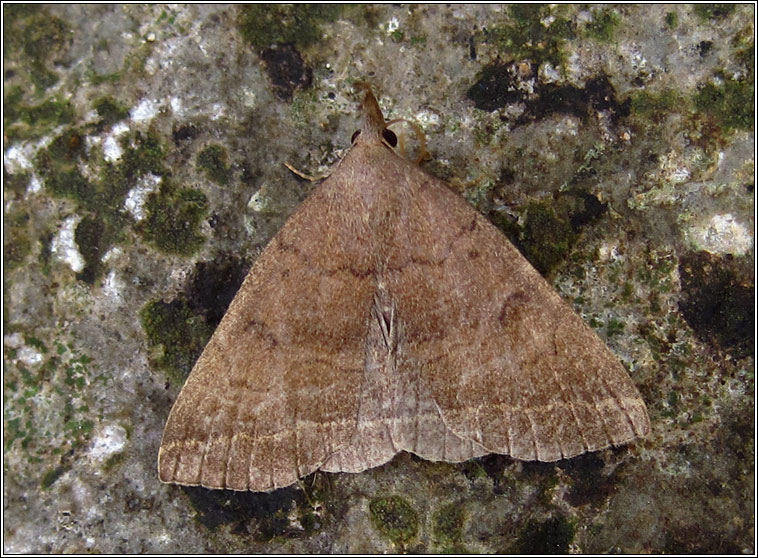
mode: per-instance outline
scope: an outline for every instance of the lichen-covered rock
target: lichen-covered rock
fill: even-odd
[[[84,4],[80,5],[4,5],[4,518],[5,553],[90,552],[133,553],[232,552],[586,552],[753,553],[754,367],[752,314],[754,281],[754,5],[444,5],[276,6]],[[535,464],[492,455],[460,464],[426,462],[405,454],[360,475],[316,473],[292,488],[261,495],[160,485],[155,466],[162,428],[182,380],[253,260],[312,187],[282,166],[285,161],[314,176],[325,172],[343,155],[358,124],[353,82],[371,81],[388,118],[406,118],[422,125],[431,157],[425,169],[446,180],[512,239],[624,362],[648,406],[653,432],[637,443],[551,464]],[[414,136],[397,128],[404,150],[412,151]]]

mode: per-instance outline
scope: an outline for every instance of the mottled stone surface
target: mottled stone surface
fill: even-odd
[[[32,7],[4,5],[4,551],[9,552],[670,552],[697,553],[754,552],[754,252],[754,6],[433,6],[285,7],[95,5]],[[387,116],[412,119],[425,130],[431,156],[424,168],[447,181],[507,234],[624,362],[648,405],[653,432],[638,443],[547,465],[491,456],[457,465],[426,462],[406,454],[363,474],[315,474],[294,487],[267,494],[234,493],[160,485],[155,462],[163,424],[183,380],[257,254],[312,188],[282,166],[285,161],[312,175],[325,172],[344,152],[357,125],[353,82],[371,81]],[[409,152],[417,145],[412,132],[402,134]]]

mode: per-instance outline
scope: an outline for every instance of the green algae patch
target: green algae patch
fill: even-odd
[[[49,341],[44,341],[33,332],[25,332],[23,336],[26,347],[37,352],[40,356],[34,364],[19,360],[17,351],[6,347],[4,353],[4,396],[3,417],[5,429],[4,451],[19,454],[27,465],[22,472],[5,471],[7,475],[20,474],[39,478],[42,489],[50,488],[71,465],[71,459],[90,442],[96,419],[90,410],[91,384],[108,381],[106,377],[99,373],[91,358],[74,347],[59,340],[54,340],[52,348]]]
[[[566,259],[575,242],[576,238],[569,221],[557,215],[552,207],[543,203],[535,202],[528,205],[526,212],[526,219],[519,240],[519,246],[527,258],[541,274],[547,275]]]
[[[28,213],[22,209],[14,208],[5,215],[5,235],[3,241],[3,262],[7,270],[15,269],[23,264],[31,253],[33,246],[30,234],[29,225],[30,217]]]
[[[456,502],[452,502],[444,505],[435,512],[432,519],[432,534],[434,539],[434,543],[439,547],[442,553],[449,554],[467,554],[469,553],[462,544],[463,532],[466,516],[463,505]]]
[[[98,99],[94,102],[93,106],[101,120],[98,125],[102,128],[106,128],[111,126],[116,123],[125,119],[129,116],[129,110],[109,96],[105,96]]]
[[[123,153],[118,161],[106,163],[98,178],[92,179],[84,178],[78,164],[88,162],[83,132],[73,128],[65,131],[53,140],[49,146],[38,154],[36,162],[45,181],[46,188],[55,196],[73,200],[85,215],[77,227],[75,239],[85,262],[85,269],[76,276],[92,285],[103,272],[102,257],[110,247],[122,240],[124,228],[133,222],[124,209],[126,197],[131,189],[138,185],[138,181],[147,175],[164,176],[168,174],[164,162],[166,155],[160,135],[152,131],[127,134],[119,140]],[[205,237],[197,231],[208,210],[207,197],[199,190],[176,187],[164,178],[159,191],[150,194],[146,202],[147,219],[134,226],[144,239],[157,248],[168,253],[186,255],[194,253],[205,241]],[[118,113],[111,113],[109,109],[104,112],[106,120],[120,117]]]
[[[529,59],[538,65],[544,62],[549,62],[554,66],[560,65],[564,62],[566,55],[563,48],[565,41],[572,39],[576,36],[575,24],[560,16],[559,12],[547,5],[533,4],[520,4],[509,7],[510,23],[494,26],[491,30],[491,35],[498,49],[506,53],[516,60]],[[547,25],[542,23],[552,18],[551,22]]]
[[[694,6],[694,13],[704,22],[721,20],[729,16],[736,8],[736,4],[698,4]]]
[[[375,528],[386,538],[398,547],[405,547],[416,537],[418,530],[418,517],[416,512],[406,500],[399,496],[391,496],[384,498],[376,498],[370,502],[369,507],[371,521]]]
[[[37,95],[59,82],[59,76],[51,68],[54,60],[62,58],[73,40],[73,33],[68,24],[60,18],[50,15],[44,6],[18,4],[3,6],[3,28],[5,55],[7,59],[18,62],[17,69],[22,72],[35,87]]]
[[[656,92],[644,91],[646,90],[635,92],[629,96],[631,114],[650,119],[659,122],[667,114],[671,112],[686,109],[689,105],[689,100],[679,92],[671,89],[667,89]]]
[[[44,490],[48,489],[65,473],[67,469],[63,466],[59,466],[49,470],[42,478],[40,483],[40,487]]]
[[[266,48],[274,44],[294,43],[297,47],[301,49],[317,42],[321,37],[321,23],[335,21],[342,11],[342,6],[334,4],[280,4],[276,5],[268,4],[252,4],[239,7],[238,28],[244,40],[256,48]]]
[[[587,24],[584,30],[586,35],[601,42],[608,43],[612,41],[615,33],[621,21],[619,15],[611,8],[602,8],[593,12],[593,20]]]
[[[69,101],[58,96],[54,96],[35,104],[26,104],[23,99],[23,89],[19,87],[12,87],[4,97],[4,105],[3,118],[5,133],[9,140],[20,140],[40,137],[54,128],[62,125],[69,124],[75,119],[75,113]]]
[[[718,83],[708,83],[696,92],[693,98],[694,105],[699,110],[709,114],[717,119],[726,130],[734,129],[751,130],[754,122],[754,85],[752,80],[723,79]]]
[[[150,359],[153,365],[167,372],[169,379],[180,386],[185,380],[212,333],[212,328],[208,325],[203,317],[193,313],[186,301],[180,299],[167,303],[160,300],[147,303],[140,312],[140,321],[144,332],[153,350]]]
[[[522,531],[517,542],[517,553],[526,554],[566,554],[575,534],[575,526],[570,520],[562,516],[557,516],[542,522],[530,521]]]
[[[680,260],[678,269],[681,283],[682,297],[679,303],[679,308],[684,318],[700,340],[718,348],[732,352],[738,358],[744,358],[748,356],[754,344],[754,329],[755,317],[753,311],[755,305],[754,282],[750,275],[743,270],[752,268],[745,263],[745,258],[737,258],[730,256],[719,256],[703,251],[683,255]]]
[[[667,12],[667,13],[664,19],[665,23],[668,28],[672,30],[677,28],[679,24],[679,14],[675,11]]]
[[[233,174],[229,164],[229,157],[227,151],[222,145],[217,144],[213,144],[208,146],[198,154],[196,162],[196,167],[211,181],[221,185],[226,185],[231,181]]]
[[[201,223],[208,211],[209,206],[207,198],[204,193],[196,189],[175,187],[170,183],[165,178],[159,191],[151,193],[148,197],[145,206],[147,214],[144,220],[140,223],[139,230],[144,240],[148,242],[163,252],[185,256],[194,254],[204,243],[206,239],[198,230]]]

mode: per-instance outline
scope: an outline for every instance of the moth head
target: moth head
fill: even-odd
[[[354,133],[351,140],[352,145],[358,142],[365,143],[383,143],[392,148],[397,145],[397,137],[392,131],[388,130],[384,117],[376,99],[373,94],[369,85],[365,83],[359,83],[355,86],[364,92],[361,108],[363,115],[363,121],[361,129]]]
[[[388,145],[393,148],[397,146],[398,140],[397,135],[386,127],[382,132],[382,137],[384,141]],[[351,144],[355,144],[357,139],[361,135],[361,130],[356,130],[353,134],[351,138]]]

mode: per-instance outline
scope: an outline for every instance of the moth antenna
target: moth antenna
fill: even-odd
[[[420,164],[423,160],[427,159],[430,155],[426,148],[427,144],[425,134],[420,126],[416,123],[410,120],[403,118],[397,118],[386,123],[387,128],[396,123],[403,122],[409,125],[414,131],[420,144],[419,149],[419,153],[416,159],[416,164]]]
[[[302,178],[311,182],[314,182],[328,178],[329,174],[322,175],[316,176],[310,175],[299,170],[287,162],[284,162],[283,165],[287,168],[293,173],[301,178]]]

